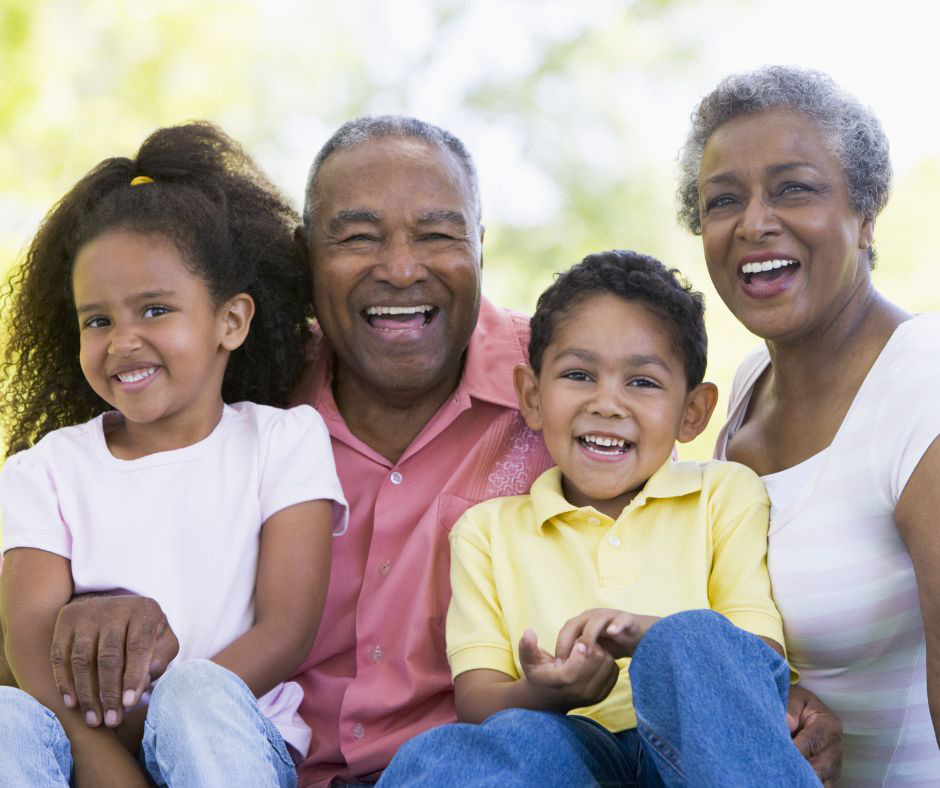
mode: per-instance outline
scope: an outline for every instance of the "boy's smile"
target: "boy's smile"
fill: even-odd
[[[548,451],[562,472],[564,497],[575,506],[591,506],[615,519],[671,453],[676,440],[691,440],[705,425],[694,422],[698,412],[697,391],[712,384],[703,384],[689,392],[683,360],[673,345],[668,325],[641,302],[605,293],[589,297],[558,320],[552,341],[545,350],[538,378],[529,367],[517,367],[516,382],[522,411],[529,426],[542,432]]]

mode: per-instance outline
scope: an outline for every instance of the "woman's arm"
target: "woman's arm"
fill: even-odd
[[[328,587],[333,523],[333,501],[315,500],[290,506],[272,515],[262,526],[255,599],[255,621],[251,628],[211,659],[240,676],[256,696],[260,696],[291,676],[309,652],[314,642]]]
[[[60,609],[71,598],[72,586],[69,560],[55,554],[33,548],[16,548],[7,552],[0,581],[0,621],[3,627],[6,657],[19,687],[56,714],[70,740],[77,784],[81,786],[147,786],[147,781],[134,759],[123,747],[109,728],[87,726],[79,710],[66,707],[56,686],[49,659],[55,621]]]
[[[915,573],[926,638],[927,666],[927,690],[929,707],[937,740],[940,744],[940,438],[936,438],[923,456],[905,486],[895,511],[897,526],[910,554]]]

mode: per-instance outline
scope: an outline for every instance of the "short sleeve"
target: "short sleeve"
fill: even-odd
[[[940,343],[940,315],[931,314],[917,317],[897,329],[902,335],[894,338],[898,342],[887,350],[891,353],[890,361],[882,372],[884,389],[878,396],[878,426],[873,432],[874,461],[883,488],[891,503],[896,506],[910,477],[925,453],[940,433],[940,406],[937,401],[937,393],[940,389],[940,364],[936,351]]]
[[[473,516],[491,506],[493,502],[486,502],[471,509],[458,520],[450,534],[451,554],[451,580],[452,594],[446,622],[447,654],[453,677],[470,670],[481,669],[497,670],[514,678],[519,678],[513,655],[513,648],[502,615],[487,541],[474,525]]]
[[[336,471],[329,433],[322,419],[314,409],[307,405],[300,405],[288,410],[276,411],[267,428],[259,498],[263,522],[277,512],[292,505],[313,500],[331,500],[333,504],[333,532],[335,537],[345,532],[348,524],[348,507]]]
[[[708,589],[711,607],[728,618],[735,625],[756,635],[770,638],[783,645],[784,641],[781,616],[773,600],[767,562],[769,503],[763,483],[750,469],[735,463],[723,463],[725,476],[714,492],[710,503],[712,510],[713,557]]]
[[[45,550],[71,559],[72,539],[70,530],[62,518],[56,485],[53,473],[34,448],[26,450],[9,458],[0,474],[0,510],[2,514],[2,552],[18,547],[27,547]]]

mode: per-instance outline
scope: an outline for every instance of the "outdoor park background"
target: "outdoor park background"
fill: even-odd
[[[592,251],[633,247],[681,269],[706,295],[710,338],[709,376],[726,396],[738,361],[757,341],[732,320],[709,284],[698,238],[688,236],[674,220],[675,161],[694,103],[727,73],[779,62],[821,68],[877,110],[891,140],[896,179],[892,198],[875,231],[880,263],[874,275],[879,290],[911,311],[940,310],[940,290],[934,280],[940,199],[940,105],[933,94],[937,76],[935,31],[913,0],[840,2],[737,0],[580,0],[377,0],[370,2],[315,0],[165,0],[159,3],[98,0],[0,0],[0,271],[19,259],[45,212],[85,172],[107,155],[132,155],[145,136],[158,127],[201,117],[216,122],[245,145],[299,209],[308,166],[318,148],[341,122],[363,113],[414,114],[453,131],[466,142],[479,168],[486,229],[484,291],[494,302],[528,312],[553,275]],[[684,458],[706,459],[727,406],[724,395],[708,432],[680,453]]]

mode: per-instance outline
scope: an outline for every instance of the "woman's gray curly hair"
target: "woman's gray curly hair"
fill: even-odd
[[[841,161],[849,194],[854,208],[866,217],[875,218],[887,202],[892,178],[888,141],[880,123],[871,110],[835,83],[827,74],[809,69],[776,65],[726,77],[713,91],[704,97],[692,114],[690,131],[679,157],[678,221],[694,234],[701,234],[699,203],[699,178],[705,145],[713,132],[721,125],[737,116],[775,107],[791,108],[810,116],[818,125],[829,148]]]

